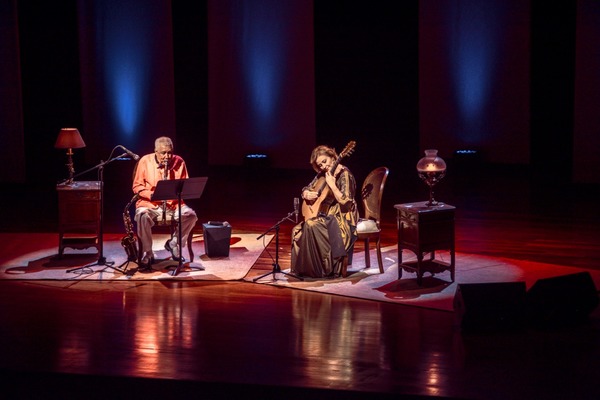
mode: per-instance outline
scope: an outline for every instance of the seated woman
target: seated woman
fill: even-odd
[[[356,183],[353,175],[348,168],[338,163],[341,159],[332,148],[322,145],[317,147],[312,151],[310,162],[317,174],[311,183],[302,190],[304,221],[295,226],[292,231],[291,271],[299,276],[318,278],[339,276],[345,257],[357,238],[356,225],[358,218],[357,204],[354,198],[356,189]]]

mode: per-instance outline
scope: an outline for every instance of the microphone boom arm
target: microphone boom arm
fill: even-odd
[[[75,174],[73,177],[73,179],[89,172],[97,169],[102,168],[106,165],[116,160],[120,160],[130,155],[128,153],[124,153],[120,155],[112,158],[106,161],[102,161],[98,164],[97,165],[79,173]],[[59,182],[59,184],[64,184],[70,180],[70,178]]]

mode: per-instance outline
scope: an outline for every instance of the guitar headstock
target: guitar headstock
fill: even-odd
[[[340,154],[340,158],[346,157],[352,154],[356,145],[356,142],[354,141],[350,141],[345,147]]]

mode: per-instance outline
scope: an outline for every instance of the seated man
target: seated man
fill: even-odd
[[[173,154],[173,144],[171,138],[162,136],[155,140],[155,151],[140,158],[136,169],[132,187],[134,193],[138,194],[139,198],[136,204],[135,220],[137,224],[137,232],[142,248],[140,263],[140,268],[149,268],[154,258],[152,247],[152,228],[157,222],[172,218],[179,220],[177,199],[164,201],[152,202],[150,199],[156,188],[158,181],[166,179],[184,179],[188,177],[185,161],[179,156]],[[182,201],[181,208],[181,230],[182,234],[181,243],[178,243],[177,230],[165,244],[165,249],[170,252],[174,260],[179,261],[181,256],[181,248],[186,245],[187,239],[198,219],[195,211]]]

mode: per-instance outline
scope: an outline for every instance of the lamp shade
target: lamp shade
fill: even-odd
[[[425,151],[425,157],[419,160],[416,167],[418,172],[426,172],[424,173],[433,172],[442,172],[446,170],[446,164],[444,160],[437,155],[438,151],[435,149],[429,149]]]
[[[60,131],[54,147],[59,149],[82,148],[86,146],[77,128],[62,128]]]

